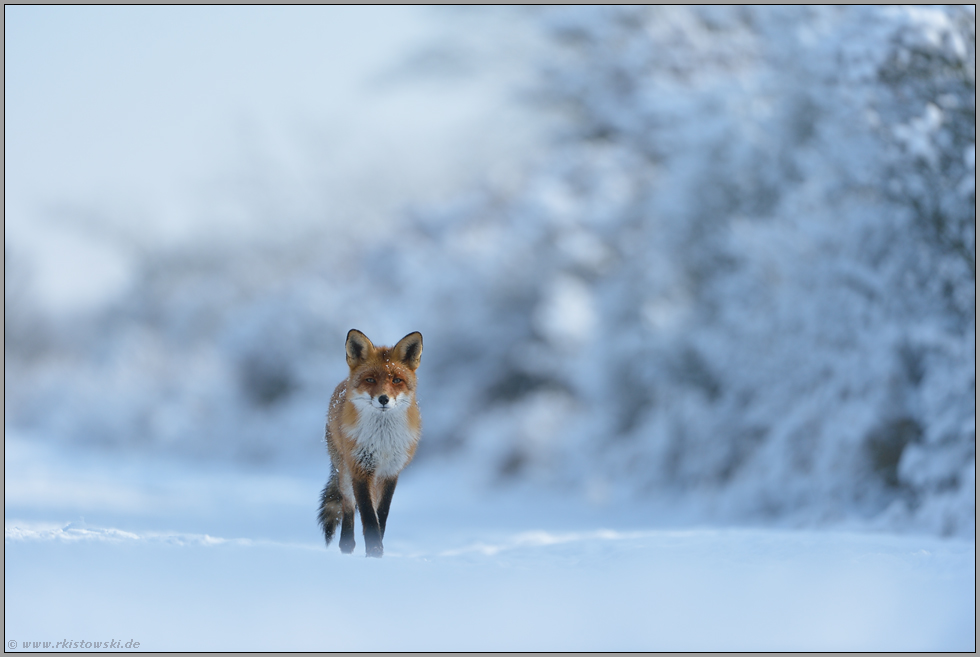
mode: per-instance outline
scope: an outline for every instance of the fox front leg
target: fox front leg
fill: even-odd
[[[381,557],[383,553],[382,536],[377,514],[371,497],[370,482],[367,478],[357,478],[353,483],[355,498],[360,514],[366,550],[366,556],[373,557]]]
[[[385,532],[387,518],[389,514],[390,506],[398,478],[396,476],[383,481],[380,488],[380,497],[377,512],[378,519],[380,527],[380,533],[383,540]]]

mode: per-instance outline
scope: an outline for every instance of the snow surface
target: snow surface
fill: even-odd
[[[544,649],[973,650],[975,646],[976,409],[975,174],[975,10],[971,7],[576,7],[456,11],[436,30],[423,9],[244,8],[232,26],[217,8],[7,8],[5,149],[5,611],[6,641],[138,640],[144,649]],[[323,549],[314,508],[329,468],[321,437],[329,393],[346,373],[342,340],[352,326],[387,344],[416,329],[426,337],[418,391],[425,426],[420,450],[395,495],[382,562]],[[218,105],[197,102],[203,86]]]
[[[315,520],[315,504],[327,471],[327,460],[287,474],[54,450],[8,433],[5,444],[5,642],[138,640],[141,650],[873,650],[975,650],[975,542],[930,536],[700,526],[643,502],[603,508],[527,485],[492,495],[468,473],[435,461],[406,471],[394,498],[383,560],[364,559],[360,536],[354,557],[323,546]]]

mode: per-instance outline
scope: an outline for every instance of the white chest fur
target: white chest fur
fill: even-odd
[[[419,438],[419,432],[411,428],[408,421],[407,406],[384,411],[358,404],[358,420],[350,434],[356,444],[353,456],[368,470],[373,470],[377,476],[386,477],[397,475],[407,464],[411,448],[416,444]]]

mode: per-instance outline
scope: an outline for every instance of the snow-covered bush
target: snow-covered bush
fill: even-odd
[[[420,395],[426,427],[420,458],[441,456],[466,463],[489,480],[528,478],[580,492],[597,501],[627,494],[695,499],[715,518],[817,522],[868,518],[883,526],[972,535],[975,519],[975,14],[969,9],[851,7],[663,8],[575,7],[534,13],[556,43],[533,98],[563,113],[552,148],[517,187],[474,189],[442,207],[415,209],[370,243],[350,244],[318,233],[286,248],[159,254],[147,264],[145,276],[111,312],[92,321],[90,350],[25,361],[12,393],[8,366],[8,421],[80,439],[258,459],[314,453],[331,388],[343,375],[342,338],[352,326],[385,343],[418,329],[426,336]]]
[[[673,9],[600,7],[548,11],[543,19],[567,49],[552,65],[541,98],[562,104],[571,116],[551,158],[518,193],[502,199],[489,192],[417,218],[416,238],[401,239],[399,277],[429,295],[418,309],[441,320],[430,343],[446,353],[429,370],[440,399],[451,399],[439,436],[504,474],[524,473],[586,488],[697,493],[724,517],[870,517],[947,533],[974,531],[975,409],[974,15],[964,10],[852,8]],[[483,382],[463,384],[475,372]]]

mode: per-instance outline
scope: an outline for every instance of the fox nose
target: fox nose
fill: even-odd
[[[383,406],[387,405],[389,401],[389,397],[386,395],[382,395],[378,397],[378,399],[379,403]]]

